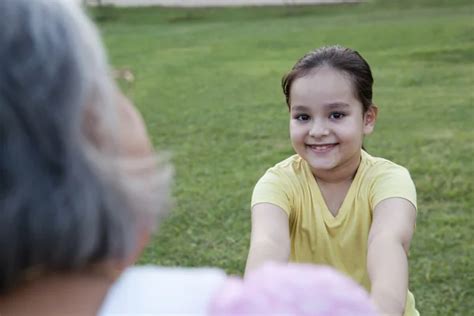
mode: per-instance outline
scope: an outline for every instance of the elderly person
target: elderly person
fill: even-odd
[[[121,95],[110,78],[107,62],[95,28],[74,2],[66,0],[0,0],[0,284],[0,315],[81,315],[154,314],[162,312],[204,312],[211,295],[226,275],[218,269],[180,269],[149,267],[126,268],[136,259],[153,229],[157,217],[168,209],[171,168],[154,154],[141,117],[131,104]]]

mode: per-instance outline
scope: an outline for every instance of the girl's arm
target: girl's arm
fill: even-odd
[[[250,247],[246,266],[245,275],[257,268],[262,264],[268,261],[284,262],[288,262],[290,253],[290,245],[289,224],[288,215],[279,207],[273,204],[267,203],[261,203],[255,205],[252,209],[252,223]]]
[[[367,268],[371,282],[371,296],[382,315],[403,315],[405,307],[408,287],[408,263],[407,256],[410,243],[414,231],[416,215],[416,209],[409,201],[402,198],[390,198],[382,201],[376,206],[373,215],[373,220],[369,234],[368,243]]]

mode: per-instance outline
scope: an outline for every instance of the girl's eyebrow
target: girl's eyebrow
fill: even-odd
[[[335,102],[333,103],[328,103],[323,105],[323,107],[328,109],[330,110],[335,109],[346,108],[350,107],[350,105],[344,102]],[[311,108],[303,105],[294,105],[296,106],[291,106],[291,110],[294,111],[309,111],[310,109]]]
[[[331,109],[338,108],[345,108],[350,107],[350,105],[346,103],[342,102],[335,102],[333,103],[329,103],[324,105],[324,107]]]
[[[308,107],[301,105],[297,105],[295,106],[291,106],[291,110],[294,111],[308,111],[309,109]]]

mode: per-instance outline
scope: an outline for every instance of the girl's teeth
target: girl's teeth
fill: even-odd
[[[313,146],[315,149],[325,149],[330,147],[332,145],[317,145]]]
[[[316,151],[325,151],[330,149],[335,145],[333,144],[330,144],[326,145],[311,145],[310,148]]]

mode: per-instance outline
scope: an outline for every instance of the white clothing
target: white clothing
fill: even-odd
[[[214,268],[177,268],[153,266],[136,266],[127,269],[110,289],[97,316],[140,316],[163,315],[205,315],[211,299],[227,278],[224,271]]]

